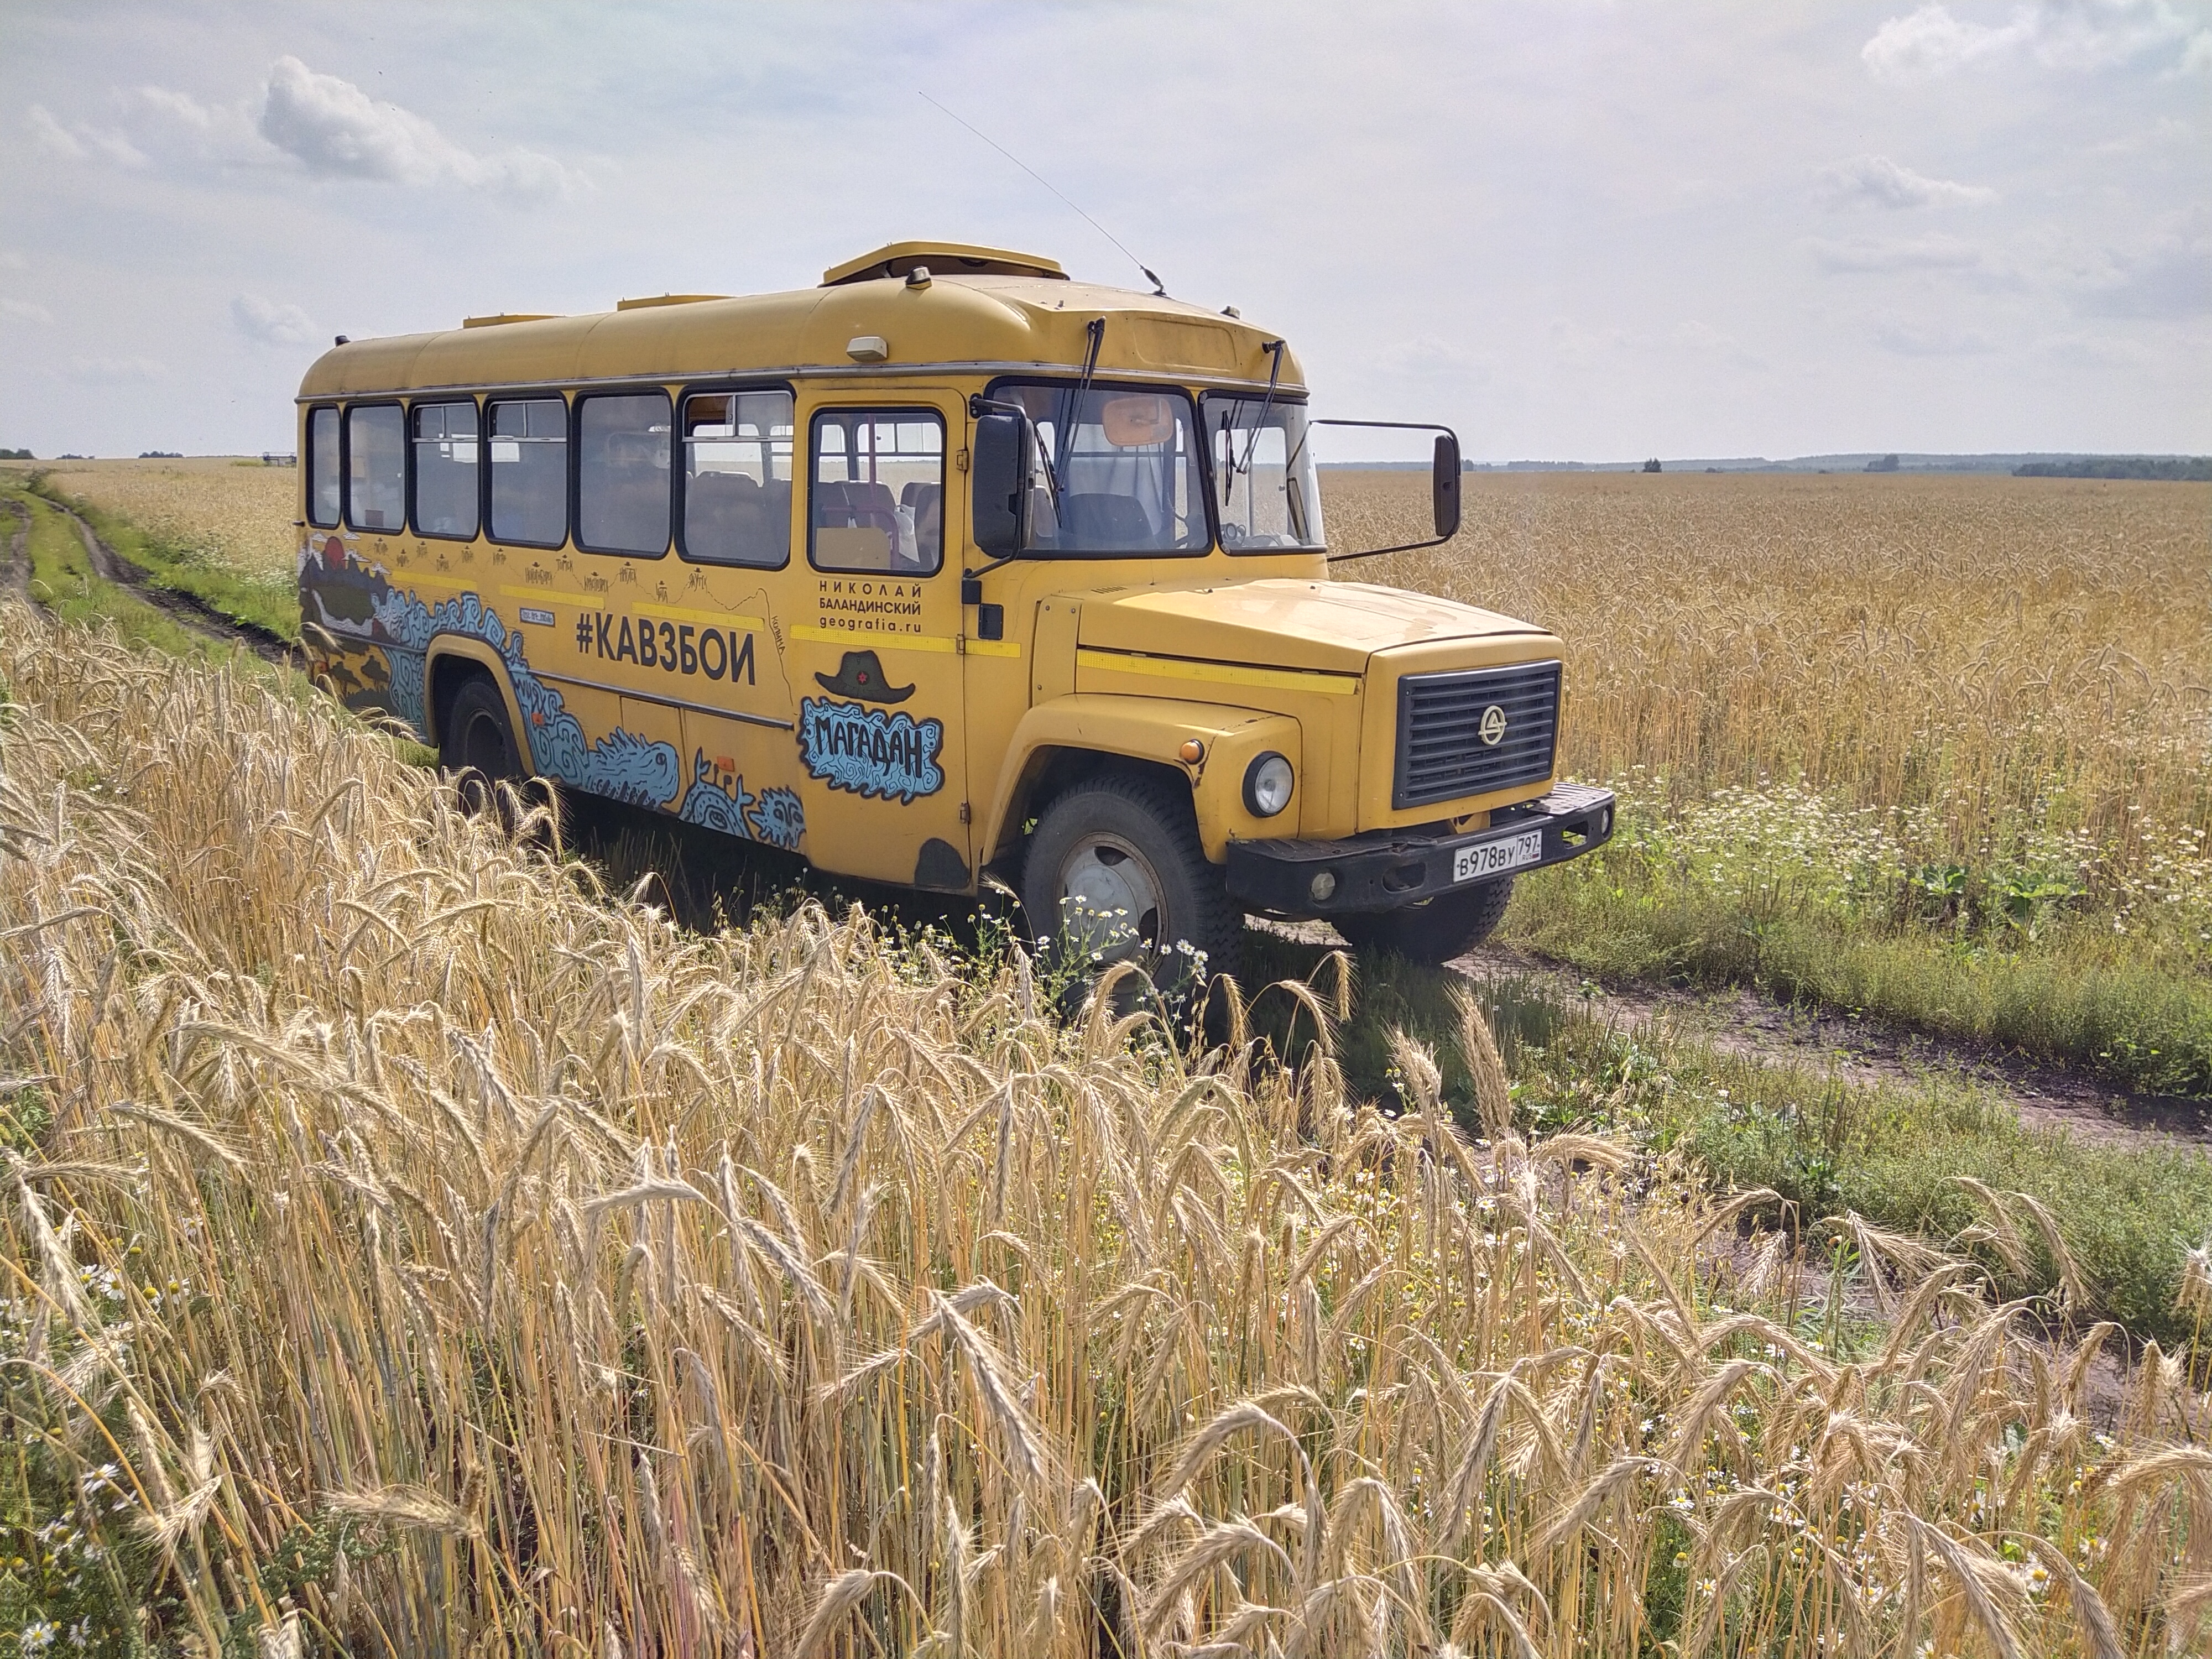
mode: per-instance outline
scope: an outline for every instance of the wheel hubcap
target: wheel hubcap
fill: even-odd
[[[478,714],[470,721],[464,738],[463,755],[467,764],[490,777],[505,776],[509,770],[506,743],[496,722],[487,715]]]
[[[1059,874],[1060,924],[1071,946],[1086,958],[1101,963],[1145,960],[1155,951],[1163,935],[1166,906],[1158,876],[1133,846],[1116,836],[1097,834],[1083,838],[1070,853]]]

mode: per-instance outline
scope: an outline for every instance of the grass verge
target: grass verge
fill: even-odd
[[[1975,1250],[2010,1294],[2048,1294],[2060,1288],[2063,1265],[2034,1226],[2033,1208],[2007,1196],[1998,1212],[1960,1177],[2002,1194],[2024,1194],[2051,1214],[2081,1279],[2077,1313],[2117,1320],[2138,1336],[2185,1346],[2197,1335],[2195,1320],[2175,1308],[2190,1251],[2212,1237],[2212,1157],[2187,1147],[2110,1146],[2022,1125],[2007,1101],[1962,1078],[1929,1071],[1914,1086],[1855,1085],[1661,1031],[1621,1030],[1529,979],[1506,977],[1474,987],[1510,1073],[1516,1121],[1530,1131],[1627,1134],[1653,1151],[1691,1157],[1722,1187],[1768,1187],[1794,1210],[1796,1227],[1854,1212],[1881,1227]],[[1467,981],[1387,956],[1358,963],[1351,1016],[1336,1034],[1338,1058],[1352,1092],[1393,1103],[1404,1087],[1389,1043],[1395,1028],[1432,1046],[1443,1073],[1443,1097],[1466,1127],[1480,1132],[1455,994]],[[1257,932],[1248,935],[1246,978],[1252,983],[1313,976],[1329,985],[1325,949]],[[1290,1052],[1312,1038],[1312,1023],[1278,995],[1255,1001],[1255,1024]]]
[[[29,489],[82,517],[117,555],[139,567],[158,585],[199,600],[226,618],[289,643],[298,641],[299,603],[296,585],[289,576],[247,573],[226,561],[210,546],[173,533],[147,529],[118,514],[68,495],[34,477]]]
[[[1990,1042],[2151,1092],[2212,1095],[2212,955],[2203,935],[2212,918],[2200,841],[2183,856],[2153,863],[2148,885],[2091,903],[2063,868],[1856,868],[1828,848],[1770,849],[1748,836],[1736,854],[1683,847],[1684,838],[1646,812],[1624,812],[1620,833],[1599,852],[1519,884],[1503,937],[1598,978],[1753,988],[1779,1000],[1866,1015],[1929,1032]]]
[[[228,655],[228,651],[94,572],[74,524],[52,504],[29,490],[10,489],[0,491],[30,515],[24,543],[32,597],[59,621],[79,624],[111,623],[124,644],[154,647],[173,655],[210,659]]]

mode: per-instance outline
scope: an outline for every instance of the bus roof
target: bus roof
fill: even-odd
[[[1097,372],[1226,385],[1268,383],[1272,336],[1239,319],[1160,295],[1069,280],[1053,261],[1002,250],[941,242],[894,244],[826,271],[824,286],[755,296],[666,295],[599,313],[553,317],[506,313],[441,331],[355,341],[325,352],[304,375],[300,398],[630,381],[793,375],[869,376],[1079,369],[1090,346],[1089,324],[1105,318]],[[1283,350],[1280,391],[1303,395],[1303,374],[1294,353]],[[908,276],[919,265],[929,270],[926,284]]]

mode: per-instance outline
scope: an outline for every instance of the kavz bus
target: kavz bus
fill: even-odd
[[[1332,578],[1304,373],[1286,343],[1226,312],[1072,280],[1053,260],[971,245],[902,242],[837,265],[813,289],[751,297],[665,294],[588,316],[475,316],[454,331],[340,343],[307,371],[298,398],[302,625],[314,672],[349,708],[396,716],[465,777],[546,780],[799,854],[819,870],[957,896],[1000,875],[1039,937],[1157,974],[1229,963],[1246,915],[1327,921],[1354,945],[1438,963],[1477,944],[1500,920],[1516,874],[1587,852],[1612,833],[1613,796],[1557,781],[1562,645],[1541,629],[1459,602]],[[1461,470],[1455,438],[1435,429],[1435,538],[1456,531]]]

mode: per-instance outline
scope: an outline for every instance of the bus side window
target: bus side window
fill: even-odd
[[[813,424],[810,556],[817,569],[905,574],[932,574],[942,563],[942,502],[945,453],[943,422],[929,410],[841,410],[817,412]]]
[[[339,414],[335,407],[313,409],[308,420],[307,471],[309,483],[307,514],[310,525],[321,528],[334,528],[339,522],[341,499],[341,462],[339,445]]]
[[[666,552],[670,538],[671,403],[665,392],[587,396],[579,398],[578,544],[589,550],[659,557]]]
[[[491,533],[494,539],[542,546],[557,546],[567,538],[567,404],[560,398],[495,401],[489,408]]]
[[[402,409],[395,404],[351,407],[347,412],[347,449],[349,463],[346,507],[348,523],[356,530],[402,531],[404,525],[404,422]]]
[[[414,405],[414,523],[417,534],[473,539],[479,525],[477,413],[473,402]]]
[[[779,391],[693,394],[684,402],[684,478],[681,549],[687,560],[778,568],[787,562],[789,550],[794,401],[792,392]]]

